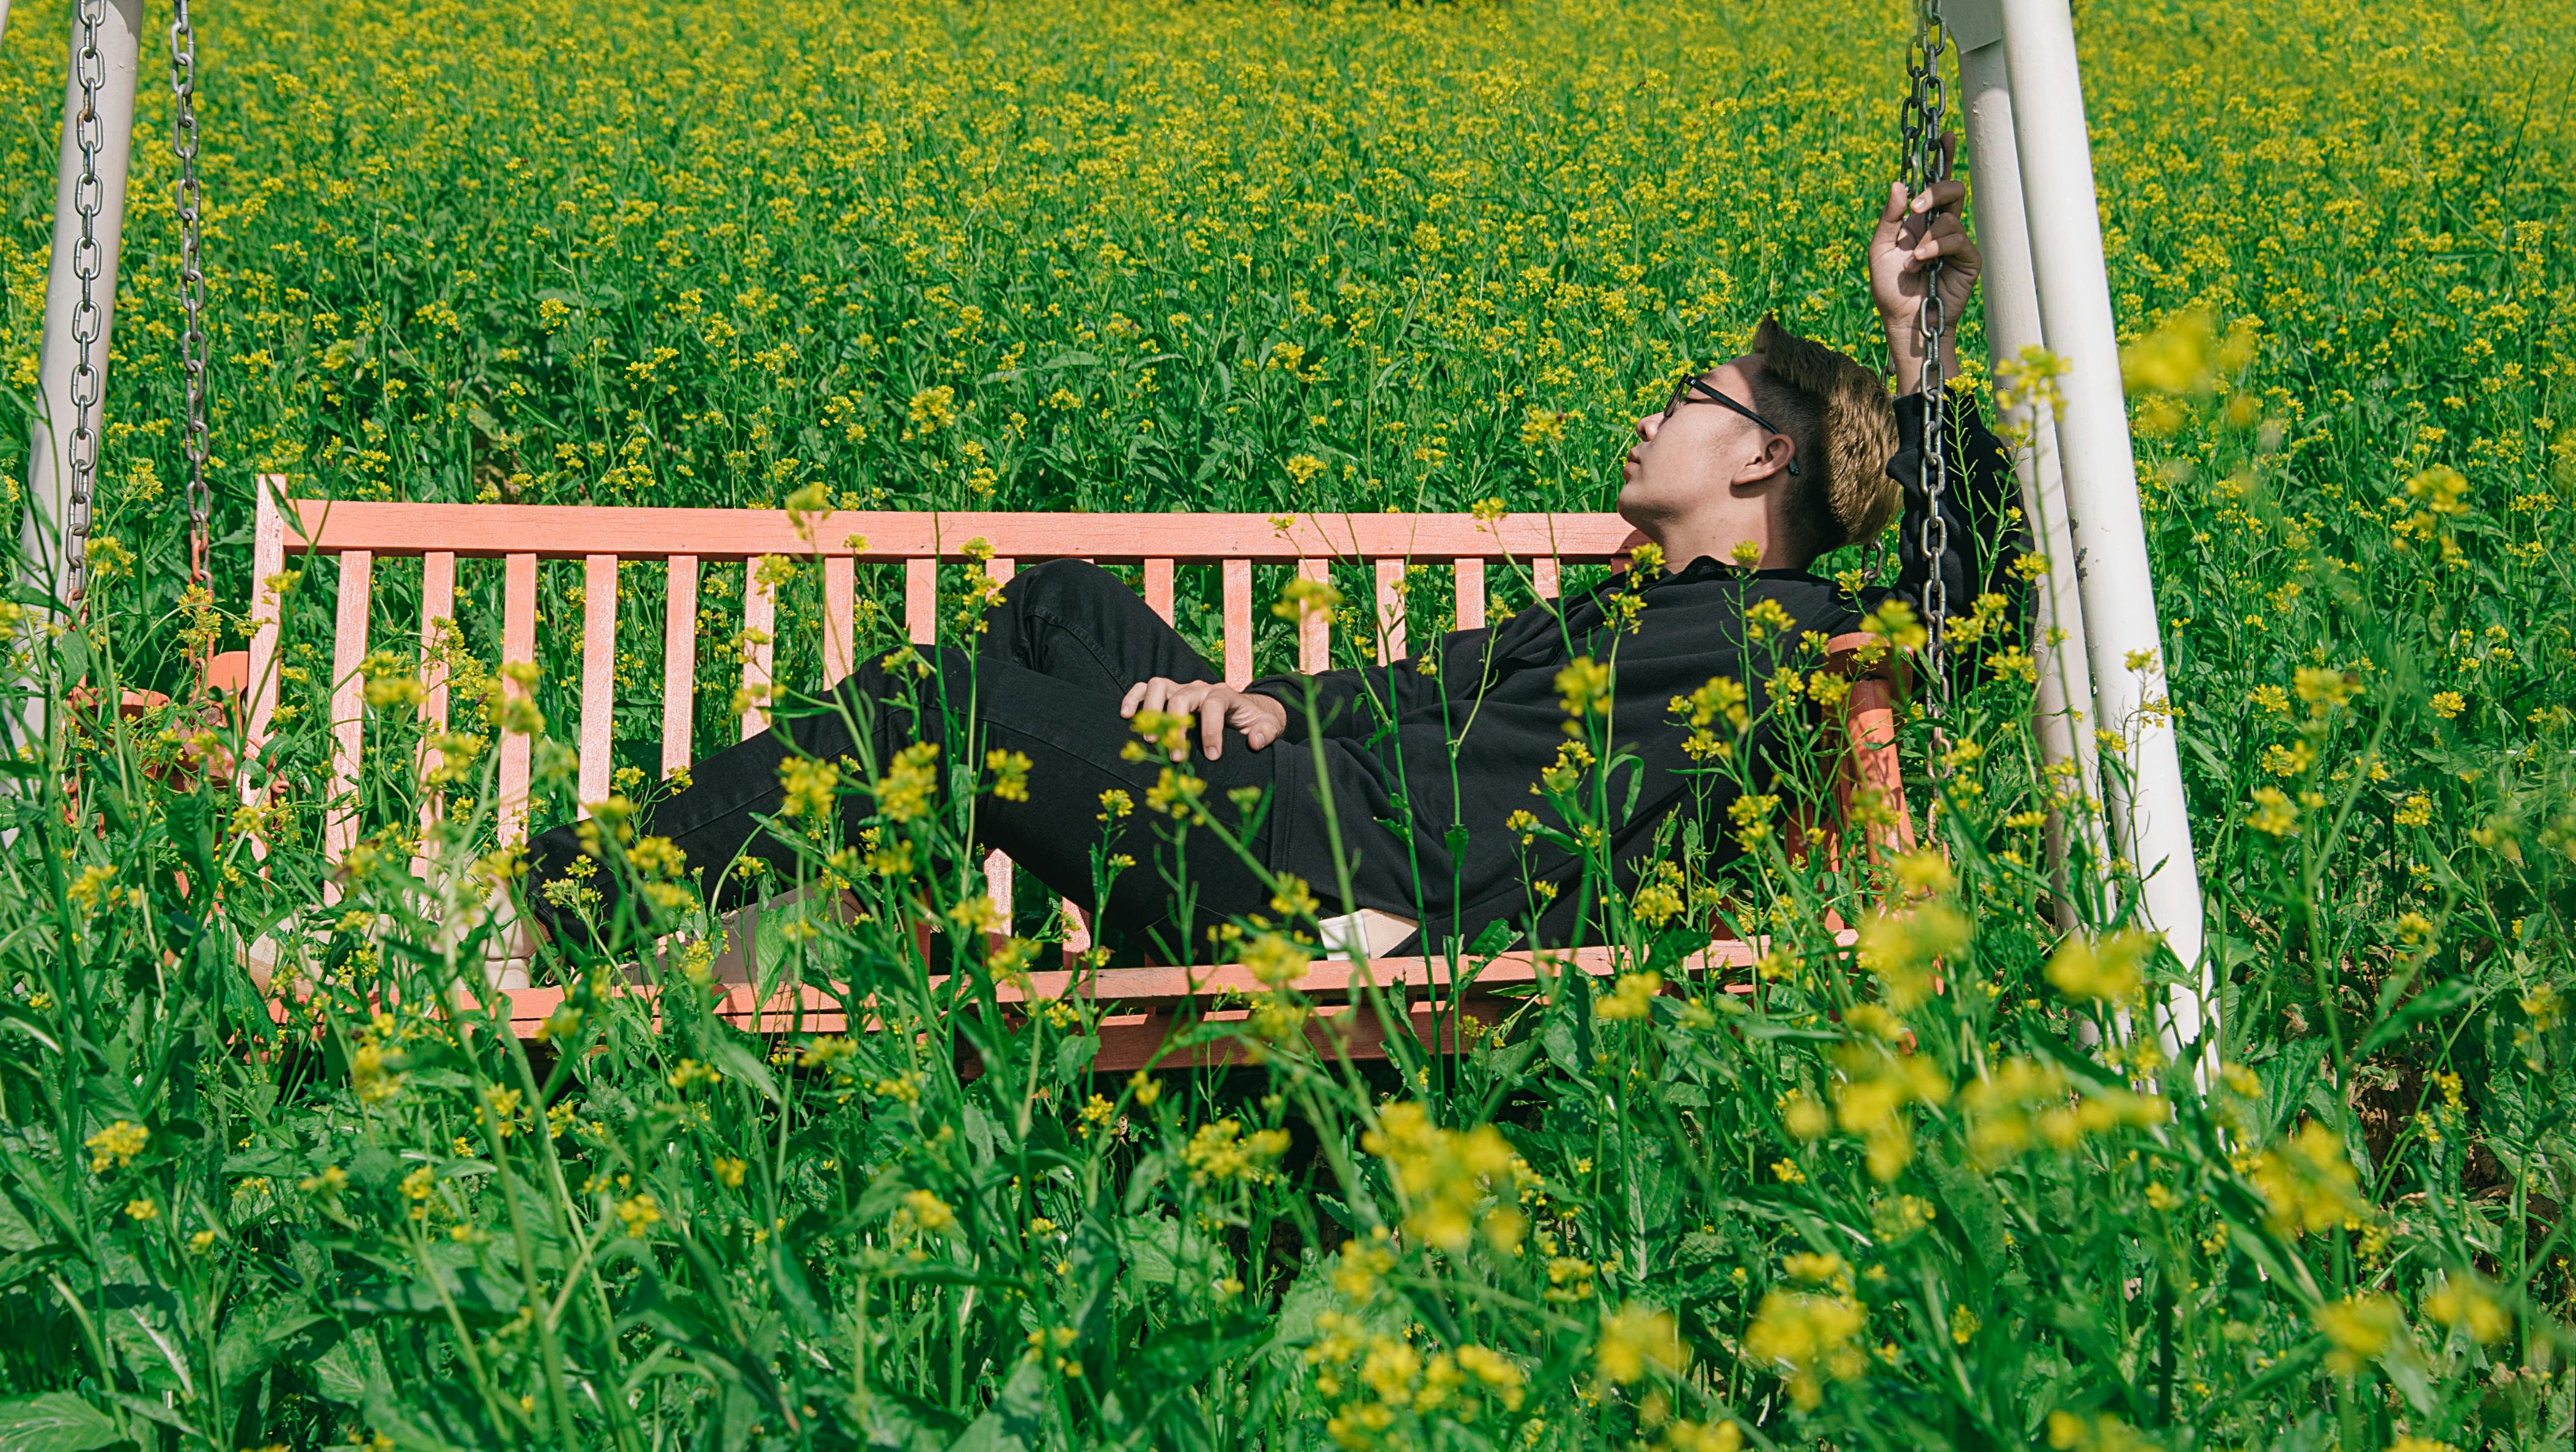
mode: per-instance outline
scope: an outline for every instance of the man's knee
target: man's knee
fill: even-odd
[[[1004,604],[1048,614],[1060,614],[1068,606],[1087,604],[1108,597],[1108,592],[1129,597],[1133,592],[1109,572],[1085,559],[1065,558],[1040,562],[1016,573],[1003,592]]]

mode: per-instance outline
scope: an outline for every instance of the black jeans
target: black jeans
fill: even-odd
[[[1157,674],[1180,682],[1218,679],[1204,661],[1126,585],[1087,562],[1061,559],[1025,569],[1006,586],[973,656],[950,647],[916,648],[927,669],[869,658],[839,687],[837,709],[801,716],[693,764],[690,786],[646,811],[638,834],[670,837],[704,885],[725,882],[717,907],[735,906],[766,885],[731,867],[737,857],[764,858],[792,881],[797,855],[764,826],[785,804],[779,769],[790,757],[859,758],[868,769],[841,773],[862,788],[840,798],[846,838],[878,810],[866,782],[912,742],[935,743],[944,766],[963,751],[1016,751],[1029,758],[1024,800],[1005,800],[986,790],[975,805],[979,844],[1005,852],[1048,886],[1122,932],[1145,935],[1165,961],[1209,961],[1208,926],[1265,908],[1272,891],[1240,856],[1204,829],[1177,833],[1172,819],[1149,811],[1147,800],[1169,758],[1124,759],[1124,748],[1137,737],[1118,709],[1127,688]],[[1321,814],[1320,804],[1274,792],[1286,743],[1258,752],[1230,728],[1216,760],[1200,754],[1193,728],[1191,768],[1207,784],[1203,804],[1267,868],[1281,813]],[[568,825],[539,834],[530,844],[531,907],[558,937],[579,926],[541,891],[583,853],[576,830]],[[1105,907],[1092,902],[1092,849],[1107,835],[1111,850],[1136,860],[1113,881]],[[1101,823],[1104,792],[1125,792],[1132,814]],[[1247,814],[1227,795],[1249,787],[1268,795],[1268,806]],[[850,730],[854,722],[872,749],[862,756]],[[619,911],[610,902],[597,910],[603,922]]]

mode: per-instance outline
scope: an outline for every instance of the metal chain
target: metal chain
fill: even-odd
[[[179,166],[174,198],[180,238],[179,294],[184,317],[180,346],[185,392],[182,445],[187,471],[185,494],[188,513],[190,585],[207,586],[211,495],[205,479],[209,439],[206,391],[208,341],[203,326],[205,282],[200,253],[201,192],[197,174],[198,130],[194,101],[195,42],[188,0],[174,0],[174,15],[170,30],[171,83],[174,99],[173,150]]]
[[[1949,604],[1943,570],[1949,546],[1948,523],[1942,510],[1948,486],[1946,381],[1943,375],[1940,344],[1949,327],[1940,291],[1944,263],[1936,258],[1922,270],[1925,292],[1917,319],[1922,359],[1920,387],[1924,403],[1923,485],[1929,506],[1914,544],[1928,568],[1918,602],[1927,634],[1925,664],[1936,706],[1948,696],[1948,684],[1942,661]],[[1908,91],[1901,110],[1900,177],[1910,198],[1949,177],[1951,156],[1943,144],[1947,97],[1939,66],[1950,42],[1937,0],[1916,0],[1916,30],[1908,54]]]
[[[96,296],[96,284],[103,273],[103,251],[95,230],[103,205],[103,185],[98,173],[98,157],[104,141],[99,103],[106,76],[98,42],[105,18],[105,0],[79,0],[81,39],[73,64],[82,99],[74,123],[74,139],[82,160],[71,200],[80,225],[71,260],[80,291],[71,315],[71,334],[77,353],[69,390],[73,421],[66,452],[68,484],[63,543],[65,601],[77,611],[86,594],[86,552],[97,458],[97,418],[103,392],[102,377],[94,351],[104,329],[104,315]]]

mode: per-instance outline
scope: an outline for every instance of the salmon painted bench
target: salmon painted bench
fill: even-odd
[[[332,745],[323,850],[334,862],[359,840],[372,585],[380,561],[419,560],[422,748],[412,766],[415,781],[439,765],[432,740],[449,725],[449,684],[431,656],[455,610],[459,559],[502,561],[501,663],[536,663],[540,562],[582,563],[577,801],[592,804],[611,795],[619,565],[657,564],[665,579],[660,758],[665,773],[692,760],[701,574],[710,566],[741,566],[743,738],[767,728],[778,598],[753,562],[776,555],[819,566],[821,585],[820,687],[834,686],[853,669],[860,571],[902,571],[902,622],[913,643],[938,640],[938,567],[978,564],[997,587],[1023,562],[1073,557],[1140,568],[1144,599],[1166,622],[1174,619],[1176,566],[1215,567],[1220,581],[1223,679],[1239,687],[1254,678],[1255,565],[1292,567],[1298,577],[1322,581],[1335,564],[1364,564],[1373,575],[1375,644],[1382,660],[1405,655],[1410,568],[1446,567],[1456,627],[1485,624],[1489,570],[1521,570],[1537,596],[1555,597],[1567,565],[1623,566],[1634,531],[1615,514],[1508,514],[1489,521],[1462,514],[1173,514],[837,512],[795,518],[776,510],[425,504],[294,499],[280,476],[263,476],[256,515],[243,786],[245,801],[265,790],[255,763],[271,736],[279,701],[281,600],[266,584],[296,558],[338,561],[328,716]],[[1245,1016],[1236,1000],[1257,987],[1236,968],[1077,968],[1034,975],[1032,991],[1006,990],[1007,1000],[1081,995],[1102,1004],[1100,1070],[1153,1063],[1176,1027]],[[1836,755],[1836,805],[1847,814],[1857,791],[1876,790],[1899,817],[1885,841],[1911,844],[1897,764],[1891,695],[1883,675],[1860,671],[1823,748]],[[1489,1025],[1510,1005],[1488,990],[1544,986],[1557,971],[1610,972],[1607,950],[1508,954],[1481,968],[1460,1004]],[[758,1004],[748,983],[732,983],[719,1012],[750,1030],[835,1032],[847,1028],[836,1000],[809,984]],[[1452,1037],[1421,998],[1448,985],[1448,960],[1375,958],[1366,965],[1371,982],[1402,991],[1412,1031],[1429,1046]],[[528,836],[531,738],[505,732],[498,741],[496,831],[505,845]],[[1319,1002],[1319,1021],[1349,1012],[1354,964],[1337,958],[1318,960],[1294,986]],[[509,988],[511,1021],[529,1035],[562,1003],[561,988]],[[1331,621],[1312,614],[1297,625],[1296,669],[1328,668]],[[1361,1013],[1335,1039],[1357,1058],[1386,1054],[1376,1015]],[[1759,945],[1720,940],[1692,960],[1696,968],[1742,972]],[[1013,866],[998,852],[985,863],[990,894],[1008,921]],[[1090,945],[1079,911],[1066,904],[1068,958]],[[1194,1063],[1230,1058],[1232,1044],[1186,1051]],[[436,821],[436,795],[423,794],[422,828]],[[1849,652],[1866,638],[1842,637],[1831,648]]]

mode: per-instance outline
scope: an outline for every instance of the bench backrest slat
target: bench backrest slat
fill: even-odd
[[[502,660],[505,668],[504,700],[522,699],[530,695],[527,686],[507,678],[506,666],[534,664],[538,575],[538,555],[526,552],[505,554]],[[532,740],[525,734],[502,730],[499,734],[498,786],[496,809],[498,839],[506,845],[516,845],[526,841]]]
[[[619,558],[613,554],[592,554],[585,558],[583,607],[584,613],[579,751],[578,800],[585,805],[605,800],[610,793],[613,761],[612,730],[616,659],[615,638]]]
[[[311,545],[326,553],[361,547],[382,556],[415,557],[435,550],[488,559],[533,550],[549,558],[575,558],[595,552],[649,560],[685,553],[712,560],[743,560],[772,554],[800,558],[843,556],[866,560],[965,560],[980,540],[994,553],[1026,558],[1080,557],[1106,564],[1133,564],[1153,557],[1198,564],[1234,559],[1283,564],[1302,557],[1436,561],[1465,557],[1603,563],[1624,553],[1632,528],[1609,514],[1510,514],[1491,521],[1451,514],[1127,514],[853,511],[807,517],[801,529],[782,511],[713,508],[428,504],[298,499],[282,538],[291,552]]]
[[[1484,560],[1461,558],[1454,563],[1454,608],[1455,628],[1462,630],[1483,628],[1486,617],[1486,592],[1484,580]]]
[[[1174,563],[1170,558],[1148,558],[1142,562],[1143,596],[1149,607],[1167,624],[1173,623],[1175,616],[1175,586]]]
[[[1300,617],[1298,671],[1311,674],[1325,671],[1330,664],[1329,645],[1330,614],[1320,610],[1307,610]],[[1297,561],[1296,570],[1299,579],[1320,583],[1328,582],[1330,560],[1316,557],[1302,557]],[[1459,567],[1464,568],[1467,562],[1462,560]]]
[[[420,707],[421,736],[416,771],[422,781],[445,764],[445,755],[436,742],[448,729],[450,706],[449,672],[440,643],[445,623],[453,621],[455,558],[451,552],[438,551],[425,554],[419,635],[423,695]],[[435,792],[423,792],[420,807],[420,824],[424,837],[440,816],[441,796]],[[425,875],[428,865],[425,859],[415,856],[414,873]]]
[[[748,562],[745,567],[743,626],[744,634],[742,688],[747,703],[740,719],[740,737],[745,740],[767,729],[769,716],[766,705],[771,684],[775,625],[775,586],[762,578],[762,570],[758,562]]]
[[[855,612],[855,567],[852,558],[837,555],[823,561],[823,586],[824,608],[822,654],[825,689],[834,688],[854,670]]]
[[[342,552],[333,653],[330,727],[332,735],[330,806],[325,820],[325,853],[335,861],[357,840],[359,822],[358,777],[366,703],[362,665],[367,654],[369,605],[371,600],[372,554],[361,549]],[[337,901],[337,882],[325,882],[325,902]]]
[[[664,775],[687,767],[692,759],[692,738],[694,723],[698,566],[697,556],[682,554],[669,557],[666,575],[665,662],[661,763]]]
[[[1252,648],[1252,560],[1233,558],[1222,561],[1223,642],[1223,678],[1228,685],[1240,689],[1254,680]]]
[[[1406,561],[1382,559],[1374,562],[1376,642],[1381,663],[1404,659],[1409,652],[1405,617]]]

